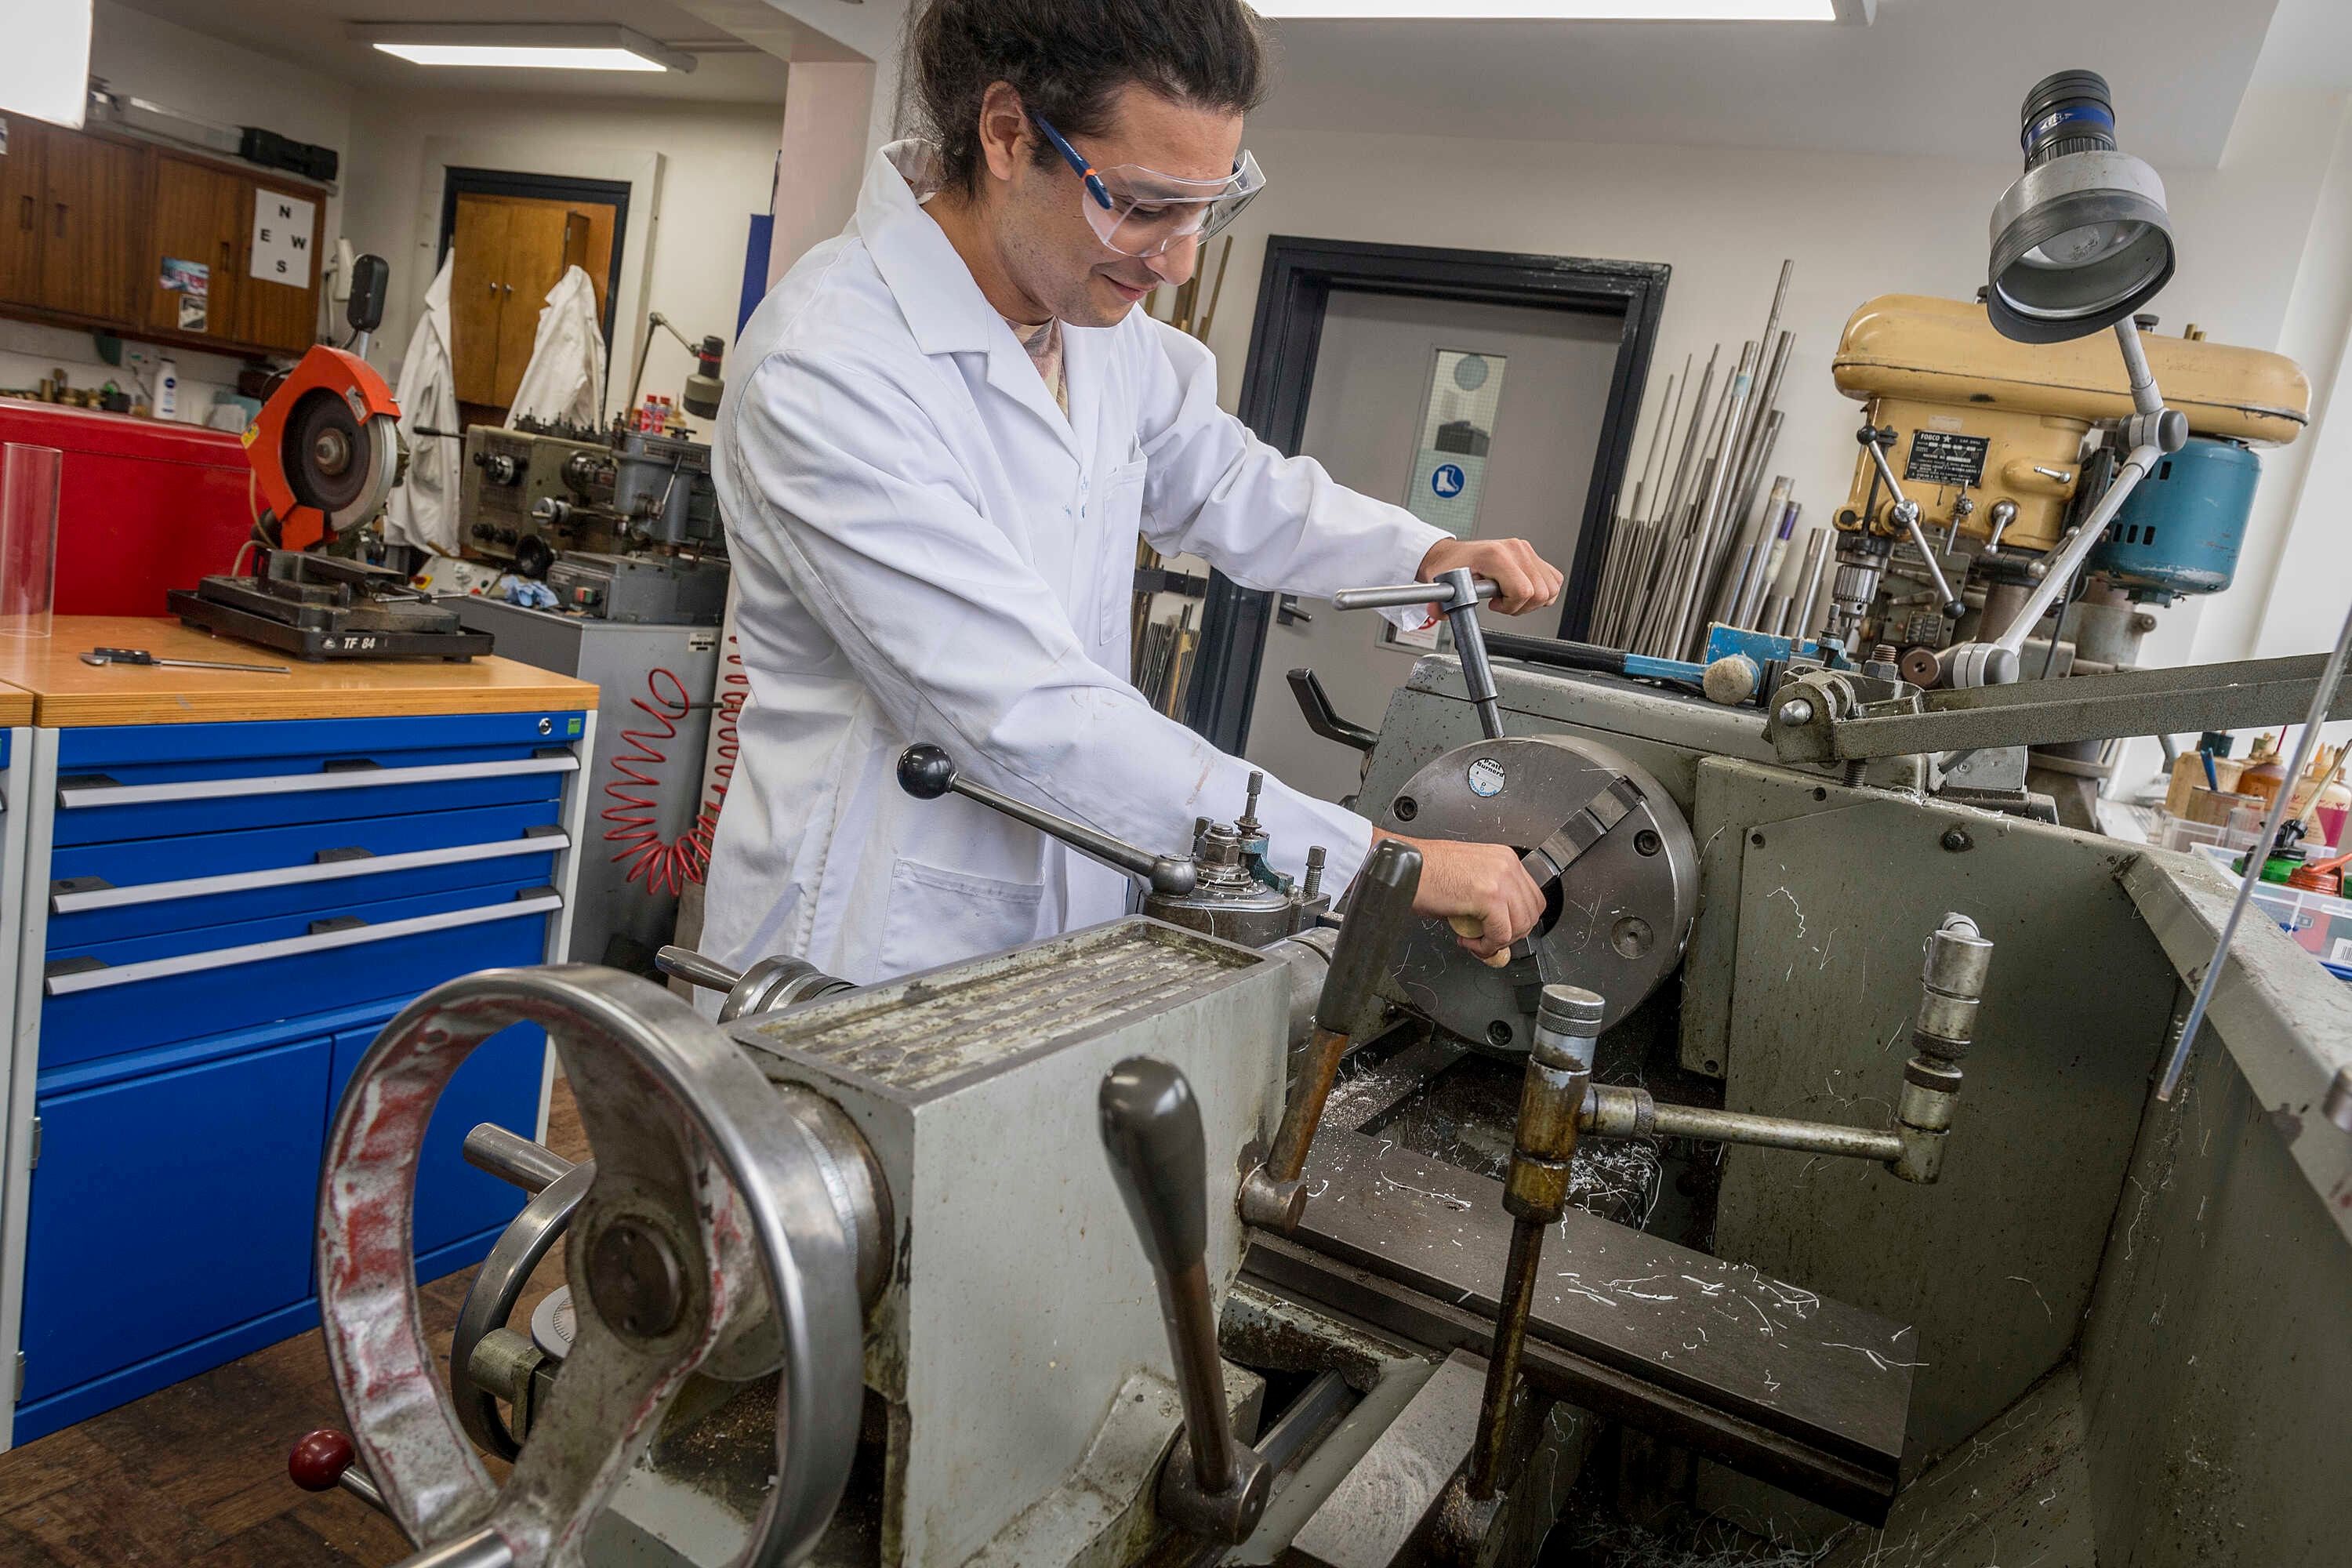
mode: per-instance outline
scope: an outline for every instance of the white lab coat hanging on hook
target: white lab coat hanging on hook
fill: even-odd
[[[1153,710],[1125,678],[1138,529],[1164,552],[1202,554],[1243,585],[1324,597],[1344,587],[1411,579],[1442,531],[1339,486],[1311,458],[1285,458],[1217,406],[1214,363],[1202,346],[1137,310],[1112,329],[1064,328],[1069,416],[909,185],[935,185],[928,146],[900,142],[876,156],[851,230],[803,258],[746,323],[716,432],[714,470],[735,563],[736,628],[750,684],[736,773],[716,837],[703,948],[732,964],[783,952],[866,983],[1114,918],[1129,906],[1126,879],[971,801],[908,798],[895,784],[896,757],[911,742],[946,746],[968,777],[1159,853],[1187,851],[1195,816],[1230,817],[1242,806],[1249,766]],[[1297,875],[1311,845],[1328,849],[1328,886],[1345,886],[1370,845],[1369,822],[1269,779],[1260,808],[1280,868]]]
[[[593,281],[576,264],[568,268],[546,298],[536,329],[532,353],[509,410],[508,425],[511,429],[526,416],[542,421],[564,420],[587,427],[602,423],[601,406],[606,374],[606,353]]]

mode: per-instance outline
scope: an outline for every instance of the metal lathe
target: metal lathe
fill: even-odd
[[[1998,643],[1958,645],[1931,686],[1833,646],[1732,648],[1706,695],[1577,666],[1591,650],[1478,635],[1479,584],[1465,578],[1342,595],[1341,608],[1439,600],[1460,652],[1422,659],[1375,731],[1308,711],[1317,731],[1365,752],[1358,810],[1393,832],[1513,845],[1549,900],[1537,930],[1491,967],[1412,910],[1419,854],[1387,839],[1346,889],[1254,819],[1198,822],[1191,847],[1127,845],[964,779],[949,752],[911,747],[898,784],[998,808],[1134,877],[1139,914],[1025,947],[862,987],[780,954],[738,973],[673,949],[666,971],[725,994],[717,1024],[651,982],[586,965],[485,972],[430,992],[388,1025],[358,1068],[331,1127],[320,1196],[317,1275],[328,1349],[349,1426],[296,1448],[295,1479],[367,1497],[417,1544],[407,1568],[767,1564],[1527,1564],[1591,1545],[1603,1524],[1684,1511],[1829,1565],[2340,1563],[2352,1422],[2352,997],[2277,928],[2256,920],[2219,948],[2232,889],[2211,864],[2056,824],[2021,785],[1962,778],[1961,754],[2352,715],[2319,658],[2020,682]],[[440,1089],[476,1044],[521,1020],[548,1029],[594,1153],[581,1165],[490,1127],[468,1154],[535,1194],[478,1272],[443,1368],[425,1340],[413,1277],[410,1205],[419,1147]],[[2076,280],[2135,310],[2169,271],[2169,232],[2108,190],[2134,174],[2108,142],[2029,166],[2032,214],[2088,202],[2103,238]],[[2183,438],[2134,374],[2131,463]],[[2054,336],[2062,284],[2037,273],[2001,305]],[[562,1238],[567,1286],[515,1321],[524,1281]],[[1643,1562],[1720,1563],[1687,1543]],[[2178,1027],[2205,982],[2201,1030]]]

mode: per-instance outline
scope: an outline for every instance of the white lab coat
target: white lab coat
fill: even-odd
[[[1194,817],[1237,816],[1250,768],[1151,709],[1128,681],[1130,592],[1139,527],[1162,552],[1202,554],[1244,585],[1323,596],[1345,586],[1409,580],[1441,531],[1338,485],[1313,459],[1283,458],[1216,405],[1215,365],[1205,348],[1138,310],[1113,329],[1064,329],[1070,417],[901,174],[930,166],[924,144],[900,142],[877,154],[847,233],[810,251],[766,298],[742,331],[715,438],[715,478],[735,562],[736,631],[750,687],[736,770],[716,835],[703,948],[727,963],[791,952],[852,981],[871,982],[1111,919],[1129,908],[1125,878],[961,796],[917,801],[896,785],[895,760],[910,742],[943,744],[969,777],[1160,853],[1188,850]],[[1280,867],[1297,874],[1310,845],[1328,850],[1328,883],[1343,887],[1370,848],[1370,823],[1269,779],[1260,808]]]
[[[387,499],[384,525],[385,537],[443,555],[457,555],[459,550],[457,512],[462,443],[443,437],[420,435],[419,428],[455,433],[460,429],[450,347],[450,297],[453,258],[446,261],[429,289],[402,363],[394,397],[400,411],[398,427],[410,453],[406,474]]]
[[[533,350],[509,412],[509,429],[526,416],[542,421],[565,420],[585,427],[600,425],[606,366],[606,353],[593,283],[586,273],[577,265],[570,267],[546,297],[536,328]]]

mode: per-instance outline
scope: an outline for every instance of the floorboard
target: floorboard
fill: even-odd
[[[299,1437],[315,1427],[344,1426],[320,1333],[315,1329],[0,1456],[0,1568],[375,1568],[404,1560],[415,1549],[389,1521],[346,1493],[304,1494],[286,1478],[286,1454]],[[445,1368],[449,1337],[474,1272],[469,1268],[422,1289],[424,1322]],[[551,1106],[548,1145],[572,1160],[586,1158],[587,1145],[566,1085],[558,1079]],[[512,1321],[523,1327],[532,1305],[562,1282],[562,1248],[559,1245],[534,1276]]]

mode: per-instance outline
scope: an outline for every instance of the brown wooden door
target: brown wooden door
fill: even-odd
[[[504,279],[511,208],[504,203],[470,196],[458,197],[452,244],[451,313],[452,353],[457,395],[461,402],[491,405],[504,403],[497,395]]]
[[[559,205],[517,205],[510,209],[502,295],[494,402],[510,405],[530,362],[547,295],[563,277],[571,215]]]
[[[155,157],[147,272],[138,284],[143,293],[141,318],[151,330],[200,332],[229,342],[243,341],[244,327],[236,310],[243,292],[240,263],[249,183],[226,171],[161,153]],[[166,272],[184,272],[186,268],[203,268],[206,289],[200,315],[194,308],[189,292],[164,288]]]
[[[22,304],[37,303],[40,285],[41,226],[46,208],[45,151],[47,128],[25,115],[0,117],[6,129],[6,153],[0,155],[0,300]]]
[[[131,315],[133,271],[143,253],[146,150],[64,132],[47,136],[39,303],[50,309],[88,317],[123,320]]]
[[[241,228],[237,288],[238,336],[245,342],[298,355],[318,342],[320,247],[324,200],[319,192],[276,188],[262,182],[248,186]],[[256,238],[266,230],[276,242],[268,256],[256,257]]]

